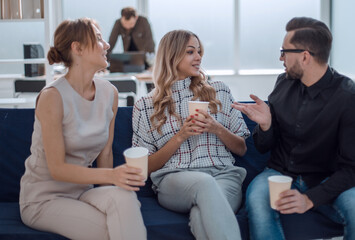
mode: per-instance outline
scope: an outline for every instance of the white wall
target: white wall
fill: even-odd
[[[355,71],[354,67],[355,63],[354,59],[355,51],[354,43],[355,35],[354,27],[355,21],[354,13],[355,5],[355,0],[343,0],[341,1],[333,1],[332,10],[332,21],[333,45],[331,61],[332,66],[337,70],[342,73],[355,78]]]
[[[251,76],[247,75],[248,76],[237,75],[239,76],[216,76],[212,78],[216,80],[221,80],[225,82],[230,88],[234,98],[237,101],[251,101],[249,96],[251,93],[255,95],[264,100],[267,100],[268,95],[270,94],[273,89],[274,85],[276,81],[277,75],[255,75]]]
[[[39,43],[43,46],[45,41],[44,30],[44,21],[38,20],[30,21],[32,20],[15,21],[14,22],[2,20],[0,23],[0,31],[1,35],[0,40],[0,59],[20,59],[24,58],[23,51],[23,44],[32,42]],[[11,63],[12,64],[0,64],[0,74],[6,74],[19,73],[24,74],[24,65]]]

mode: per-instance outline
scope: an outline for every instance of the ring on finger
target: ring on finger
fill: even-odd
[[[129,185],[129,180],[126,180],[126,184]]]

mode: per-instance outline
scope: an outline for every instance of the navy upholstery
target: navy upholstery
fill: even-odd
[[[28,227],[23,224],[20,217],[18,202],[19,195],[20,179],[24,172],[24,161],[30,153],[31,136],[33,131],[34,109],[0,109],[0,239],[47,239],[67,239],[63,237],[55,234],[35,230]],[[194,239],[188,227],[188,215],[174,212],[165,209],[158,204],[156,197],[151,189],[151,182],[149,179],[146,185],[137,193],[142,205],[141,211],[148,231],[148,239],[169,239],[173,240],[184,239]],[[328,238],[342,235],[342,226],[334,223],[321,215],[313,212],[307,212],[306,214],[300,215],[297,214],[281,216],[287,239],[292,239]],[[132,128],[132,107],[119,107],[115,125],[115,134],[113,146],[114,162],[115,166],[124,162],[122,154],[124,150],[131,146]],[[257,152],[253,144],[252,137],[247,140],[248,152],[243,158],[236,157],[236,164],[246,168],[248,173],[243,188],[244,193],[249,183],[265,166],[269,154],[262,155]],[[236,215],[241,231],[243,239],[248,239],[248,223],[245,209],[243,206]],[[256,124],[245,117],[245,120],[251,132]]]

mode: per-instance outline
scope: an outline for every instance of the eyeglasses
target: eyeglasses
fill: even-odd
[[[313,52],[303,49],[284,49],[280,48],[280,53],[282,58],[283,57],[286,55],[284,54],[288,52],[293,53],[300,53],[306,51],[307,51],[311,54],[310,55],[314,56],[315,54]]]

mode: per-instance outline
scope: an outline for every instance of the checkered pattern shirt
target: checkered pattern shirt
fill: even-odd
[[[180,168],[198,168],[209,167],[217,165],[233,165],[235,160],[230,152],[219,138],[215,134],[209,133],[203,133],[203,134],[189,137],[166,163],[163,168],[155,172]],[[162,135],[155,130],[151,131],[152,127],[150,118],[154,111],[152,97],[152,92],[136,101],[133,111],[133,134],[132,145],[136,147],[139,146],[149,148],[149,154],[153,154],[163,147],[181,128],[181,124],[174,116],[170,116],[166,109],[167,122],[161,127]],[[222,108],[216,114],[212,114],[208,111],[214,118],[233,133],[239,136],[246,138],[250,135],[249,131],[240,112],[230,106],[234,100],[228,87],[222,81],[207,81],[216,91],[217,99],[221,100]],[[176,111],[181,117],[183,121],[188,117],[188,101],[192,100],[193,94],[189,87],[191,81],[188,77],[187,79],[178,81],[172,86],[172,96],[175,103]]]

